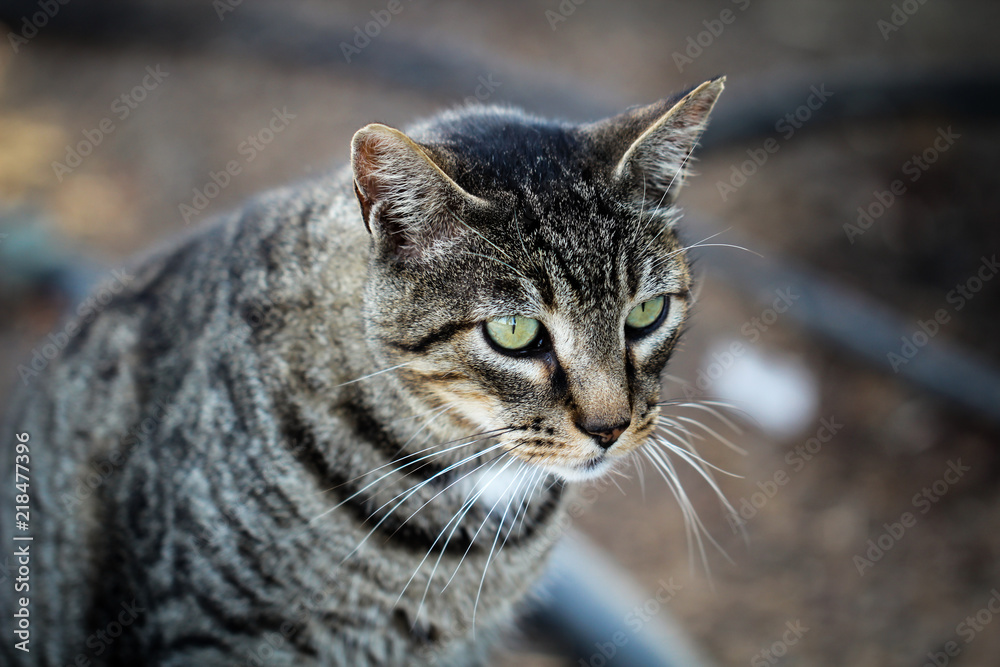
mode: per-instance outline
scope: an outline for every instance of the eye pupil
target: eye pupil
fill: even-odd
[[[655,329],[663,321],[668,303],[665,296],[659,296],[643,302],[634,307],[628,314],[625,321],[626,329],[633,336],[647,333]]]
[[[483,327],[485,335],[495,348],[503,352],[526,352],[538,347],[542,344],[544,337],[544,330],[539,321],[528,317],[513,315],[498,318],[484,322]]]

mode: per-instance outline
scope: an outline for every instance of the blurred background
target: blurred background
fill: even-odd
[[[69,308],[138,253],[191,230],[255,193],[344,165],[352,132],[372,120],[398,126],[467,100],[509,104],[572,120],[588,120],[650,102],[724,72],[729,82],[682,200],[686,241],[717,245],[696,250],[701,288],[693,324],[665,377],[665,398],[719,398],[741,408],[736,429],[705,413],[706,424],[747,452],[742,456],[704,430],[700,455],[735,476],[714,475],[741,518],[727,517],[706,481],[689,471],[681,476],[706,530],[723,548],[691,553],[682,512],[666,484],[648,470],[594,486],[575,528],[613,558],[645,600],[660,600],[651,616],[620,616],[599,636],[561,654],[536,633],[511,647],[503,665],[614,665],[606,642],[674,624],[699,647],[706,665],[995,665],[1000,648],[1000,449],[1000,186],[999,4],[988,0],[728,0],[717,2],[615,2],[596,0],[484,3],[413,0],[358,2],[230,0],[6,2],[0,12],[0,319],[0,400],[31,378],[30,361]]]

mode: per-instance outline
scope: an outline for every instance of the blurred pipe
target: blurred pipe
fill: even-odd
[[[711,123],[702,139],[699,154],[718,149],[737,148],[742,144],[776,134],[776,123],[805,102],[812,86],[823,87],[832,94],[809,118],[809,128],[813,131],[825,125],[911,118],[915,116],[970,119],[981,118],[997,119],[1000,106],[1000,68],[982,66],[938,67],[934,69],[886,64],[882,62],[865,62],[830,70],[804,72],[779,78],[756,79],[727,87],[728,99],[714,108]]]
[[[284,10],[238,5],[219,22],[210,6],[110,0],[75,0],[61,8],[41,31],[38,39],[62,38],[106,47],[110,44],[190,50],[197,49],[220,50],[291,65],[349,68],[354,75],[369,75],[392,83],[444,95],[458,95],[483,72],[496,73],[504,85],[502,98],[542,113],[563,114],[578,118],[595,118],[620,111],[618,99],[607,91],[588,90],[583,84],[537,68],[527,69],[440,47],[379,36],[379,48],[366,48],[348,65],[338,44],[353,41],[353,27],[323,25]],[[1000,102],[1000,70],[985,67],[937,72],[869,64],[773,82],[750,81],[736,85],[716,111],[702,142],[704,150],[735,146],[773,133],[775,121],[800,104],[810,85],[826,85],[834,94],[810,119],[811,128],[834,122],[906,117],[916,114],[941,114],[949,118],[996,117]],[[736,290],[768,293],[773,285],[795,285],[804,299],[791,313],[803,327],[885,369],[888,365],[885,355],[905,336],[912,334],[913,325],[887,307],[772,256],[765,262],[730,255],[724,263],[707,256],[704,262]],[[934,339],[898,372],[901,377],[1000,423],[1000,375],[973,354]],[[8,0],[0,5],[0,20],[17,29],[22,17],[38,10],[35,0]]]
[[[571,531],[554,549],[546,574],[537,589],[545,604],[535,612],[529,622],[534,627],[534,634],[559,638],[574,655],[573,666],[640,667],[713,667],[670,614],[669,603],[656,602],[657,611],[647,616],[637,616],[634,610],[656,599],[655,594],[641,589],[610,556],[577,531]],[[644,620],[636,632],[634,626],[636,617]],[[680,589],[674,595],[683,596],[684,590]]]
[[[857,355],[885,372],[894,374],[925,390],[1000,424],[1000,370],[958,345],[934,338],[918,350],[915,356],[894,370],[888,358],[889,351],[898,353],[904,337],[910,338],[919,330],[915,320],[903,317],[893,309],[861,293],[833,282],[761,248],[760,242],[741,240],[734,231],[727,231],[722,237],[725,242],[750,248],[762,254],[764,258],[748,253],[729,253],[724,261],[710,260],[708,255],[697,249],[692,252],[708,269],[709,274],[721,279],[732,288],[752,296],[762,305],[771,305],[776,290],[789,288],[800,297],[785,313],[804,329]],[[719,224],[696,215],[685,215],[685,224],[706,236],[724,229]]]
[[[431,44],[396,36],[388,29],[347,61],[340,43],[354,44],[356,27],[372,20],[371,15],[341,12],[342,22],[334,24],[317,22],[314,16],[298,16],[293,8],[260,7],[242,3],[219,19],[211,3],[149,2],[134,0],[73,0],[61,8],[38,32],[38,41],[54,40],[101,48],[158,48],[167,53],[205,51],[299,68],[316,68],[343,76],[367,78],[460,101],[470,94],[480,76],[497,73],[503,86],[501,98],[511,103],[520,104],[545,115],[572,112],[575,118],[598,117],[615,107],[616,98],[579,80],[541,75],[536,68],[504,65],[494,58],[435,42]],[[0,22],[18,31],[24,17],[38,11],[37,0],[5,0],[0,3]]]
[[[348,65],[338,44],[354,41],[353,25],[330,26],[293,15],[287,10],[239,5],[220,22],[209,4],[123,2],[114,0],[75,0],[61,7],[40,31],[39,40],[60,39],[98,47],[125,46],[169,52],[200,50],[229,53],[296,67],[320,67],[458,99],[468,94],[468,84],[484,73],[493,73],[503,82],[502,99],[540,113],[590,120],[620,111],[620,96],[561,75],[501,62],[477,54],[381,35],[379,48],[365,49]],[[867,64],[777,81],[747,81],[732,86],[702,141],[704,151],[732,147],[774,133],[774,122],[799,105],[810,84],[826,84],[835,94],[809,121],[813,129],[832,122],[901,118],[917,114],[995,118],[1000,104],[1000,73],[996,69],[908,70]],[[802,297],[788,313],[804,328],[880,367],[891,371],[885,355],[915,330],[913,324],[889,308],[772,255],[765,260],[733,253],[722,263],[706,255],[704,265],[733,288],[770,305],[774,289],[792,286]],[[619,629],[634,605],[648,599],[617,565],[583,538],[574,534],[557,547],[545,584],[548,603],[534,613],[539,624],[573,645],[584,664]],[[899,377],[1000,423],[1000,373],[960,347],[933,340],[899,370]],[[709,667],[664,607],[604,664],[634,667]],[[38,11],[37,0],[7,0],[0,4],[0,22],[17,31],[23,18]],[[744,247],[760,248],[757,242],[743,242]],[[705,220],[691,226],[715,227]]]
[[[495,73],[504,86],[497,98],[544,114],[559,115],[576,120],[593,119],[622,111],[620,94],[540,67],[515,64],[466,48],[442,45],[439,41],[412,39],[386,31],[371,48],[363,48],[347,62],[340,44],[354,44],[356,27],[372,20],[368,14],[346,14],[339,24],[317,22],[314,15],[296,14],[296,8],[238,4],[220,18],[210,3],[152,2],[137,0],[74,0],[60,7],[33,39],[71,41],[104,49],[111,47],[159,48],[166,52],[210,51],[297,67],[317,67],[340,74],[367,77],[460,101],[469,94],[469,86],[485,73]],[[835,94],[809,118],[813,129],[829,122],[905,117],[915,113],[995,118],[1000,107],[1000,69],[994,66],[962,64],[933,70],[865,61],[826,71],[801,70],[796,74],[742,81],[731,90],[713,114],[713,121],[702,142],[703,151],[732,146],[775,132],[774,123],[803,102],[810,85],[825,85]],[[18,33],[24,19],[40,11],[36,0],[6,0],[0,4],[0,21]],[[662,92],[682,86],[672,81]]]

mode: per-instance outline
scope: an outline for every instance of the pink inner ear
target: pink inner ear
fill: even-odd
[[[718,96],[717,94],[703,93],[692,99],[670,119],[670,124],[675,128],[681,130],[685,130],[695,126],[699,126],[705,123],[709,114],[713,107]]]
[[[457,219],[467,211],[483,209],[485,202],[469,194],[453,181],[438,161],[430,149],[417,144],[400,132],[384,126],[374,125],[362,129],[355,136],[352,146],[352,161],[356,194],[366,226],[378,242],[391,253],[400,258],[420,258],[438,254],[465,233]]]
[[[379,179],[375,176],[379,170],[385,168],[383,164],[386,160],[385,140],[368,133],[356,141],[354,148],[353,163],[356,184],[361,190],[360,196],[364,196],[368,201],[368,207],[383,194],[379,188]]]
[[[366,227],[383,247],[399,258],[416,258],[421,256],[439,240],[447,235],[452,226],[449,220],[442,220],[447,187],[427,157],[403,138],[386,135],[390,130],[369,129],[361,131],[356,137],[353,146],[352,160],[355,190]]]
[[[364,223],[367,231],[371,234],[371,227],[369,221],[371,211],[372,201],[364,194],[356,179],[354,182],[354,190],[360,206]]]
[[[381,163],[385,161],[385,155],[384,140],[369,133],[357,139],[355,143],[352,158],[354,174],[354,190],[360,206],[364,223],[368,232],[372,233],[371,217],[374,204],[382,198],[384,188],[380,186],[380,180],[377,176],[378,171],[384,167]]]

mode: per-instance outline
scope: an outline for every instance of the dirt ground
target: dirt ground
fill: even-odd
[[[372,120],[400,125],[477,94],[490,102],[525,101],[531,88],[546,80],[622,108],[654,99],[722,72],[730,87],[719,106],[749,104],[776,81],[803,81],[820,87],[833,72],[877,70],[995,72],[1000,60],[995,38],[1000,6],[993,2],[776,0],[688,3],[564,1],[473,3],[403,0],[402,9],[363,50],[370,61],[409,44],[467,64],[454,79],[421,86],[346,63],[331,67],[260,56],[253,48],[197,48],[180,38],[171,44],[77,42],[45,31],[14,49],[0,48],[0,307],[0,393],[20,382],[16,367],[53,325],[78,285],[256,193],[343,164],[352,132]],[[684,585],[668,609],[717,664],[777,664],[917,667],[948,650],[947,664],[994,665],[1000,652],[1000,624],[986,606],[1000,585],[1000,426],[822,340],[780,313],[766,330],[751,324],[769,308],[712,272],[734,249],[716,248],[699,266],[705,279],[692,329],[670,367],[665,394],[677,397],[717,360],[717,351],[738,341],[767,369],[788,367],[812,398],[759,427],[744,419],[742,433],[724,432],[748,453],[740,456],[710,437],[699,448],[708,461],[742,477],[717,476],[727,497],[744,513],[747,542],[738,534],[704,481],[688,473],[685,484],[706,528],[732,558],[708,548],[712,585],[690,548],[677,502],[647,468],[643,495],[636,473],[603,491],[576,526],[603,547],[649,591],[670,576]],[[985,367],[1000,368],[1000,280],[987,279],[958,307],[953,295],[1000,251],[1000,129],[995,110],[976,119],[929,113],[906,119],[849,121],[813,128],[805,121],[789,138],[776,128],[779,149],[732,193],[719,188],[767,135],[705,155],[681,202],[693,215],[711,216],[764,256],[787,259],[891,307],[914,327],[944,311],[935,339],[963,347]],[[208,25],[236,20],[239,13],[271,9],[350,33],[385,3],[243,1],[220,17],[211,2],[174,2]],[[234,159],[241,171],[198,213],[184,215],[212,176]],[[243,142],[266,126],[277,109],[293,116],[271,142],[250,153]],[[858,207],[868,212],[898,178],[906,187],[857,235]],[[66,148],[99,131],[100,141],[79,165],[60,171],[52,162],[69,163]],[[555,656],[525,655],[511,657],[508,664],[564,665]],[[927,168],[912,166],[944,133]],[[736,379],[726,368],[705,395]],[[783,646],[789,624],[808,629]]]

